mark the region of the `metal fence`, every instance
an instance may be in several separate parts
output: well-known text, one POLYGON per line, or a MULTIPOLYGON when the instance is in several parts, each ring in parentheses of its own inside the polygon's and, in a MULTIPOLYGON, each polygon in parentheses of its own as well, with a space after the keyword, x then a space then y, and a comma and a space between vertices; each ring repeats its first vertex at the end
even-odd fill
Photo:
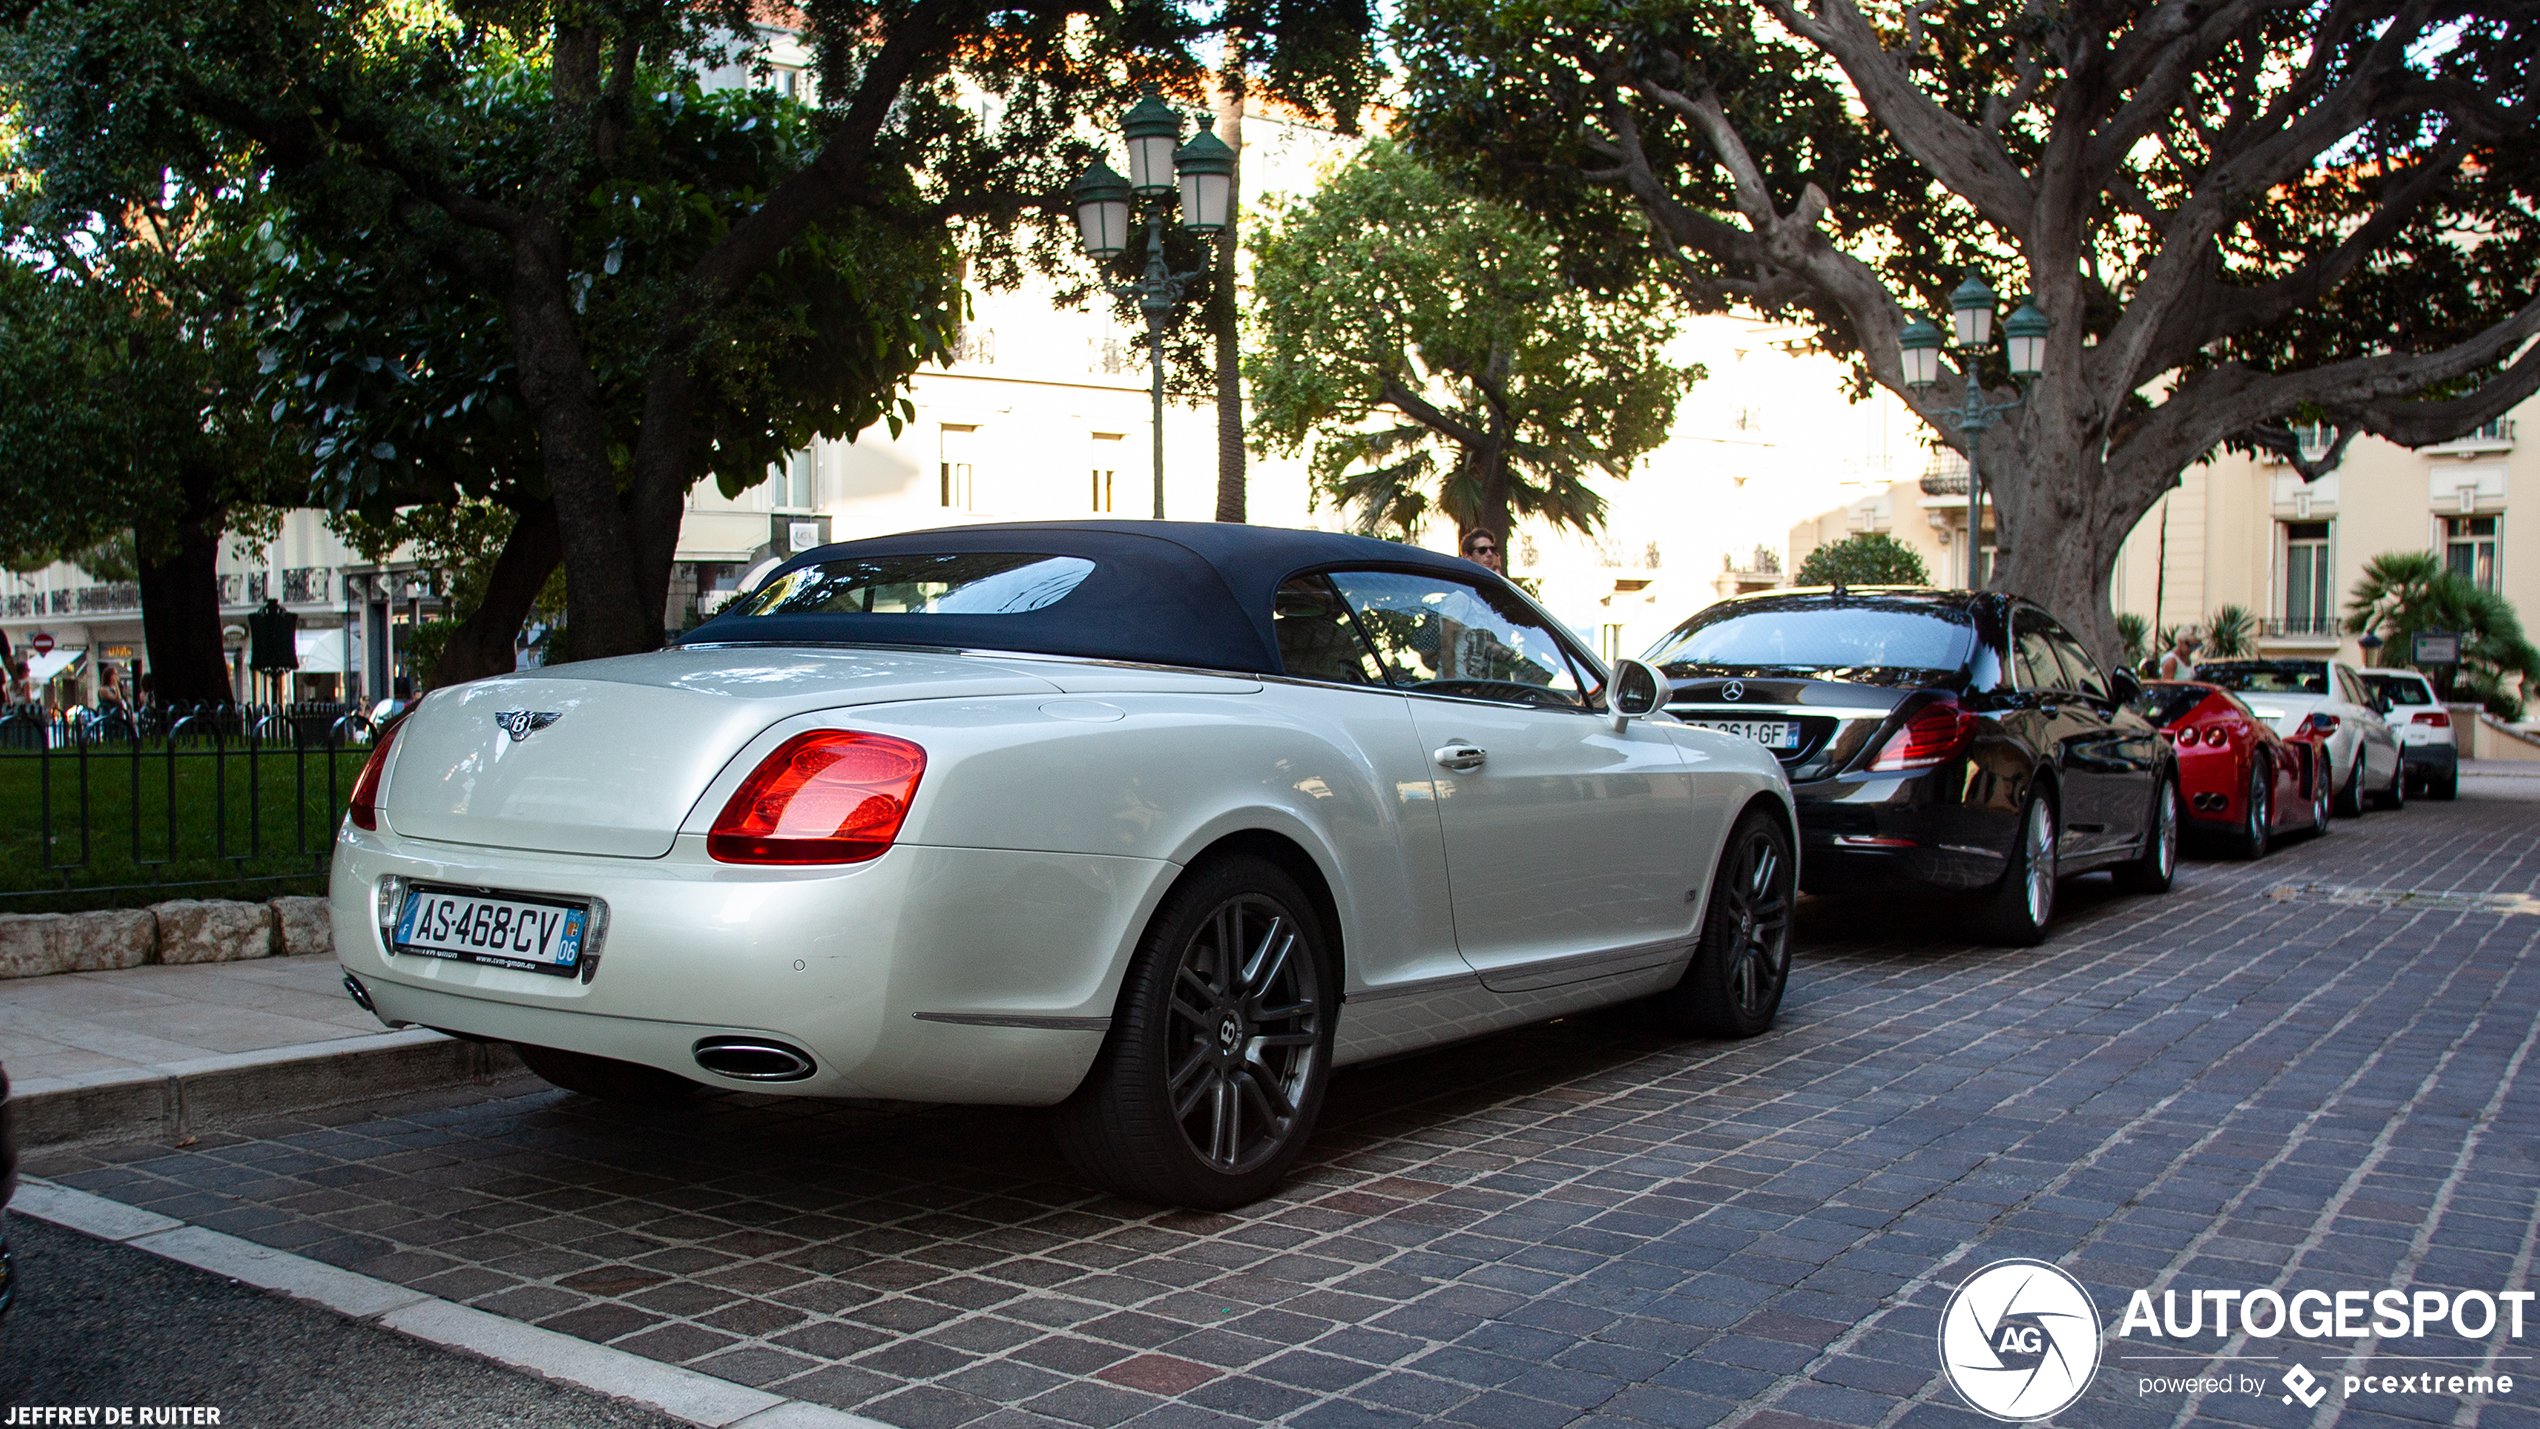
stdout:
POLYGON ((0 715, 0 901, 127 893, 163 897, 208 887, 306 882, 323 876, 348 797, 375 733, 370 722, 349 706, 333 704, 53 711, 17 706, 0 715))

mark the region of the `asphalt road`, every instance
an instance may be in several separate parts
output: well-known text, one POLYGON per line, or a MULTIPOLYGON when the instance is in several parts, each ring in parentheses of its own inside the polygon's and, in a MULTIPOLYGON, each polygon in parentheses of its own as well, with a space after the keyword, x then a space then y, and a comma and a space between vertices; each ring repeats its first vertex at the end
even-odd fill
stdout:
POLYGON ((676 1420, 435 1348, 164 1259, 20 1216, 11 1216, 8 1234, 22 1277, 20 1303, 0 1325, 0 1420, 13 1408, 36 1406, 208 1406, 218 1408, 221 1429, 400 1429, 403 1425, 442 1429, 671 1429, 676 1420))

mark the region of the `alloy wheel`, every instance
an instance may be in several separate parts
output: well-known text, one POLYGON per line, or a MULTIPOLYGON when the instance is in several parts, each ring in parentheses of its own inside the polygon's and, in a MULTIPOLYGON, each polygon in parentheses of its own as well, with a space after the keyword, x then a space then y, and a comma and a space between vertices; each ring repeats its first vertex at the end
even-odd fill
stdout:
POLYGON ((1284 1150, 1323 1048, 1318 969, 1293 916, 1271 899, 1248 892, 1229 899, 1201 924, 1182 950, 1167 1011, 1167 1094, 1173 1119, 1194 1153, 1213 1170, 1238 1176, 1265 1164, 1284 1150))
MULTIPOLYGON (((2054 813, 2047 800, 2041 798, 2033 801, 2027 830, 2026 889, 2027 911, 2033 923, 2042 927, 2049 921, 2056 878, 2056 835, 2054 813)), ((2174 849, 2175 815, 2170 813, 2171 843, 2174 849)))
POLYGON ((1722 890, 1723 914, 1731 941, 1727 953, 1729 992, 1742 1016, 1761 1016, 1776 1005, 1787 972, 1789 951, 1790 897, 1783 878, 1785 857, 1776 841, 1758 829, 1747 838, 1722 890))

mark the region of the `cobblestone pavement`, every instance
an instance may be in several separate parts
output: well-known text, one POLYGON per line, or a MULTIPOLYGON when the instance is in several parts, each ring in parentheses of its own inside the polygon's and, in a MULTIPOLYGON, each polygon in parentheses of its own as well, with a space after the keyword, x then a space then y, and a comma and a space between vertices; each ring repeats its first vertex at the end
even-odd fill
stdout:
MULTIPOLYGON (((2017 1255, 2059 1263, 2083 1280, 2113 1333, 2134 1290, 2512 1288, 2525 1283, 2540 1226, 2532 1068, 2540 922, 2509 897, 2540 892, 2540 805, 2499 790, 2350 822, 2257 864, 2192 863, 2167 899, 2117 898, 2098 877, 2067 885, 2068 918, 2042 950, 1972 948, 1946 911, 1890 902, 1812 900, 1792 996, 1776 1032, 1744 1043, 1670 1041, 1627 1012, 1581 1018, 1340 1076, 1307 1167, 1283 1196, 1232 1216, 1162 1212, 1084 1191, 1030 1114, 974 1110, 872 1111, 735 1095, 673 1113, 628 1113, 556 1092, 416 1100, 165 1145, 60 1155, 29 1169, 77 1187, 580 1336, 905 1426, 1353 1424, 1981 1425, 1940 1375, 1934 1337, 1948 1292, 1979 1265, 2017 1255)), ((2118 1338, 2071 1423, 2540 1423, 2539 1312, 2523 1340, 2288 1340, 2118 1338), (2531 1379, 2493 1397, 2344 1394, 2340 1375, 2422 1371, 2404 1352, 2531 1379), (2316 1411, 2290 1404, 2273 1378, 2299 1361, 2332 1385, 2316 1411), (2189 1393, 2148 1380, 2229 1372, 2233 1393, 2189 1393)))

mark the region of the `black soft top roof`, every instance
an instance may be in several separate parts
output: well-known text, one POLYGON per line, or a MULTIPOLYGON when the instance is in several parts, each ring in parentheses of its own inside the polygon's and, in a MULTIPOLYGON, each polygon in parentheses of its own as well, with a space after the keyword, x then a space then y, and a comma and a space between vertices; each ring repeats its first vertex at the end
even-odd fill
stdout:
POLYGON ((1081 557, 1096 564, 1082 584, 1049 606, 1019 614, 873 614, 853 612, 714 617, 686 634, 679 643, 850 643, 994 649, 1276 674, 1282 671, 1271 620, 1274 592, 1290 576, 1313 569, 1367 567, 1415 570, 1496 584, 1498 578, 1474 563, 1403 544, 1350 535, 1228 523, 1080 521, 975 525, 902 533, 818 547, 792 557, 769 576, 841 557, 997 553, 1081 557))

